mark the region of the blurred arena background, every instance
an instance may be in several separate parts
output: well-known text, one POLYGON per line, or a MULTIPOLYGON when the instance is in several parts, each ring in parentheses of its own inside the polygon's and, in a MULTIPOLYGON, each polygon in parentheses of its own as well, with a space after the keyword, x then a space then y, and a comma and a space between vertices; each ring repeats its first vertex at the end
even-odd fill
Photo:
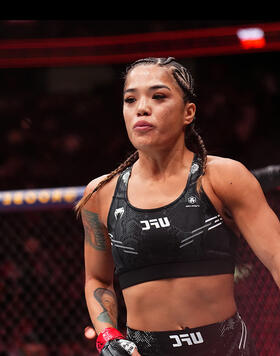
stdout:
MULTIPOLYGON (((127 64, 136 59, 148 56, 174 56, 191 69, 194 76, 198 102, 197 125, 210 154, 229 157, 240 161, 252 170, 279 164, 280 78, 280 24, 280 20, 206 21, 125 21, 72 21, 0 20, 0 215, 0 356, 84 356, 96 354, 94 337, 84 299, 83 230, 73 211, 73 205, 83 192, 83 188, 90 180, 115 168, 131 151, 122 120, 122 74, 127 64)), ((269 274, 244 241, 240 241, 238 260, 243 269, 236 276, 236 297, 240 311, 253 333, 261 356, 280 356, 280 293, 269 274)), ((280 183, 268 187, 265 191, 268 202, 279 217, 280 213, 280 183)), ((120 325, 125 328, 125 311, 120 292, 120 325)))

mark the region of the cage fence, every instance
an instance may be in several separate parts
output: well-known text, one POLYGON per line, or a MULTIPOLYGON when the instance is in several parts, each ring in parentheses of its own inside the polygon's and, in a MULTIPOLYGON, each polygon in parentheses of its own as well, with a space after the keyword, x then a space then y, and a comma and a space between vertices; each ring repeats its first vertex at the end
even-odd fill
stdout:
MULTIPOLYGON (((76 218, 71 204, 67 206, 50 206, 44 209, 21 210, 18 206, 16 211, 2 212, 0 222, 0 271, 1 275, 0 286, 0 321, 1 325, 0 338, 0 355, 20 355, 84 356, 97 354, 94 339, 87 339, 84 332, 86 327, 91 325, 84 295, 83 227, 80 220, 76 218)), ((239 311, 250 329, 260 356, 280 356, 280 296, 279 291, 269 272, 252 252, 245 240, 241 238, 238 249, 238 268, 235 275, 235 294, 239 311)), ((125 328, 125 308, 117 281, 114 281, 119 299, 119 324, 125 328)), ((280 191, 277 190, 267 196, 268 201, 279 217, 280 191)))

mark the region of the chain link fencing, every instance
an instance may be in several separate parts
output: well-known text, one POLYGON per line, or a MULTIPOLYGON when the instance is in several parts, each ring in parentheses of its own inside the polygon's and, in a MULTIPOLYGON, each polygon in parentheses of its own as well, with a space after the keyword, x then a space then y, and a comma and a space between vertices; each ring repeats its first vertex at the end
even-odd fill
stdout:
MULTIPOLYGON (((0 337, 0 356, 50 356, 84 356, 97 354, 95 347, 95 340, 85 337, 85 328, 91 324, 86 306, 84 294, 83 231, 81 221, 76 218, 72 208, 59 207, 49 209, 5 212, 0 215, 0 271, 1 275, 0 286, 0 322, 1 326, 0 337)), ((241 239, 238 251, 239 270, 236 274, 235 292, 239 311, 253 334, 260 356, 280 356, 280 296, 279 291, 270 274, 253 253, 245 241, 241 239)), ((279 218, 280 191, 276 190, 266 197, 279 218)), ((120 317, 120 325, 125 327, 125 309, 117 281, 115 281, 119 301, 120 317)))

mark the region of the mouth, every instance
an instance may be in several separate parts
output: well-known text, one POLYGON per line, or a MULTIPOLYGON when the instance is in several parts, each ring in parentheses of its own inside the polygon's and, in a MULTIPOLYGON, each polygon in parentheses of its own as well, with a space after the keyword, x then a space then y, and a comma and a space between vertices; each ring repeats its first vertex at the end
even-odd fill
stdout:
POLYGON ((133 127, 134 130, 141 131, 146 131, 152 129, 154 126, 150 123, 148 121, 142 120, 137 122, 136 122, 133 127))

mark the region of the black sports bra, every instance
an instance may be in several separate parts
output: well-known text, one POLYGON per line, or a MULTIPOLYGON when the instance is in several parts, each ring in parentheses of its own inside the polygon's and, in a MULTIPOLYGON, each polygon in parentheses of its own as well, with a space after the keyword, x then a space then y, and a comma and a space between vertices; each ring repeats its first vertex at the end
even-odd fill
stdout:
POLYGON ((196 190, 196 182, 201 173, 201 162, 197 155, 194 156, 186 186, 182 194, 173 202, 163 207, 152 209, 142 209, 134 207, 129 203, 127 196, 127 188, 132 166, 128 168, 119 175, 108 216, 108 231, 110 236, 115 267, 115 271, 118 275, 121 289, 148 281, 169 278, 212 275, 230 273, 234 273, 235 261, 235 253, 237 237, 225 223, 203 190, 198 194, 196 190))

